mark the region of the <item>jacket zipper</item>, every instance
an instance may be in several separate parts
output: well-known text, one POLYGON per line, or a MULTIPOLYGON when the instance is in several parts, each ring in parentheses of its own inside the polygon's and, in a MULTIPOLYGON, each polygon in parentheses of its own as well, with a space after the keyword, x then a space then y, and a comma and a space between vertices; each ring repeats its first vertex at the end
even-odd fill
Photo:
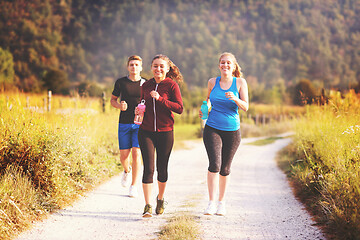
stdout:
MULTIPOLYGON (((156 114, 155 103, 156 101, 154 97, 153 100, 153 104, 154 118, 154 131, 156 132, 157 131, 156 126, 156 114)), ((156 92, 159 84, 157 82, 155 89, 156 92)))

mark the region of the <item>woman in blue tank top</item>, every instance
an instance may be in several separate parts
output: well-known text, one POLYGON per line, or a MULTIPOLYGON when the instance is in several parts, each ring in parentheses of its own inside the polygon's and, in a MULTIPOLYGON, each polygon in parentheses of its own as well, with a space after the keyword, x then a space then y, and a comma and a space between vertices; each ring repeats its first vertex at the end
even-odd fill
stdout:
MULTIPOLYGON (((239 109, 247 112, 249 105, 247 81, 242 77, 241 69, 238 64, 234 55, 230 53, 226 52, 220 55, 219 63, 220 77, 208 79, 208 90, 207 101, 211 103, 211 109, 203 133, 203 139, 209 160, 208 174, 207 178, 209 197, 209 204, 205 211, 206 216, 215 214, 222 215, 226 215, 225 203, 224 199, 229 180, 230 169, 233 158, 240 144, 241 137, 240 132, 240 128, 239 109), (217 190, 217 186, 219 186, 219 195, 217 203, 215 197, 217 190)), ((200 110, 200 118, 202 114, 200 110)))

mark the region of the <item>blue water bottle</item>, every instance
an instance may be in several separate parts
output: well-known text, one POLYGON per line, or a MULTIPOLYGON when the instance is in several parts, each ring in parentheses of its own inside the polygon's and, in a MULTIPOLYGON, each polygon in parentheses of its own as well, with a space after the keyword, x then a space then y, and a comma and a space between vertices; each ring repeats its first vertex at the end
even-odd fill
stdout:
POLYGON ((202 106, 201 104, 202 119, 204 120, 208 118, 208 110, 207 101, 203 101, 202 106))

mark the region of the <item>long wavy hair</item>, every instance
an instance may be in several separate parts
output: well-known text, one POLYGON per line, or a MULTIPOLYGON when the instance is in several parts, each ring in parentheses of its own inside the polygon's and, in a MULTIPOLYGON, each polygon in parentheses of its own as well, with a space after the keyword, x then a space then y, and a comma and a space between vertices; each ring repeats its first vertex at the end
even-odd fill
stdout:
POLYGON ((243 73, 241 72, 241 68, 238 63, 235 57, 232 53, 228 52, 225 52, 221 54, 219 58, 219 64, 220 62, 222 58, 222 57, 227 56, 231 57, 235 65, 235 68, 232 74, 232 76, 239 78, 243 77, 243 73))
POLYGON ((152 66, 152 64, 155 59, 161 59, 167 62, 168 65, 170 69, 166 76, 179 83, 182 83, 183 81, 183 77, 179 69, 166 55, 160 54, 154 57, 151 63, 152 66))

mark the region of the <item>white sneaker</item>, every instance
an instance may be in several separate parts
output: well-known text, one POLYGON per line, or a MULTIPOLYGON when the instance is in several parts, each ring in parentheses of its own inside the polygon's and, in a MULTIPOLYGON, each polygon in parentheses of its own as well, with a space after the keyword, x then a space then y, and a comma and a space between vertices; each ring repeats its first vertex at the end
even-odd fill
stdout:
POLYGON ((216 205, 214 201, 209 201, 208 205, 204 213, 206 215, 212 215, 216 213, 216 205))
POLYGON ((136 198, 138 196, 138 192, 136 187, 137 186, 131 185, 129 189, 129 197, 136 198))
POLYGON ((121 182, 121 183, 123 187, 127 187, 129 184, 131 172, 130 170, 127 174, 124 170, 122 177, 121 182))
POLYGON ((225 202, 223 201, 219 201, 218 204, 218 206, 216 214, 222 216, 226 215, 226 213, 225 202))

